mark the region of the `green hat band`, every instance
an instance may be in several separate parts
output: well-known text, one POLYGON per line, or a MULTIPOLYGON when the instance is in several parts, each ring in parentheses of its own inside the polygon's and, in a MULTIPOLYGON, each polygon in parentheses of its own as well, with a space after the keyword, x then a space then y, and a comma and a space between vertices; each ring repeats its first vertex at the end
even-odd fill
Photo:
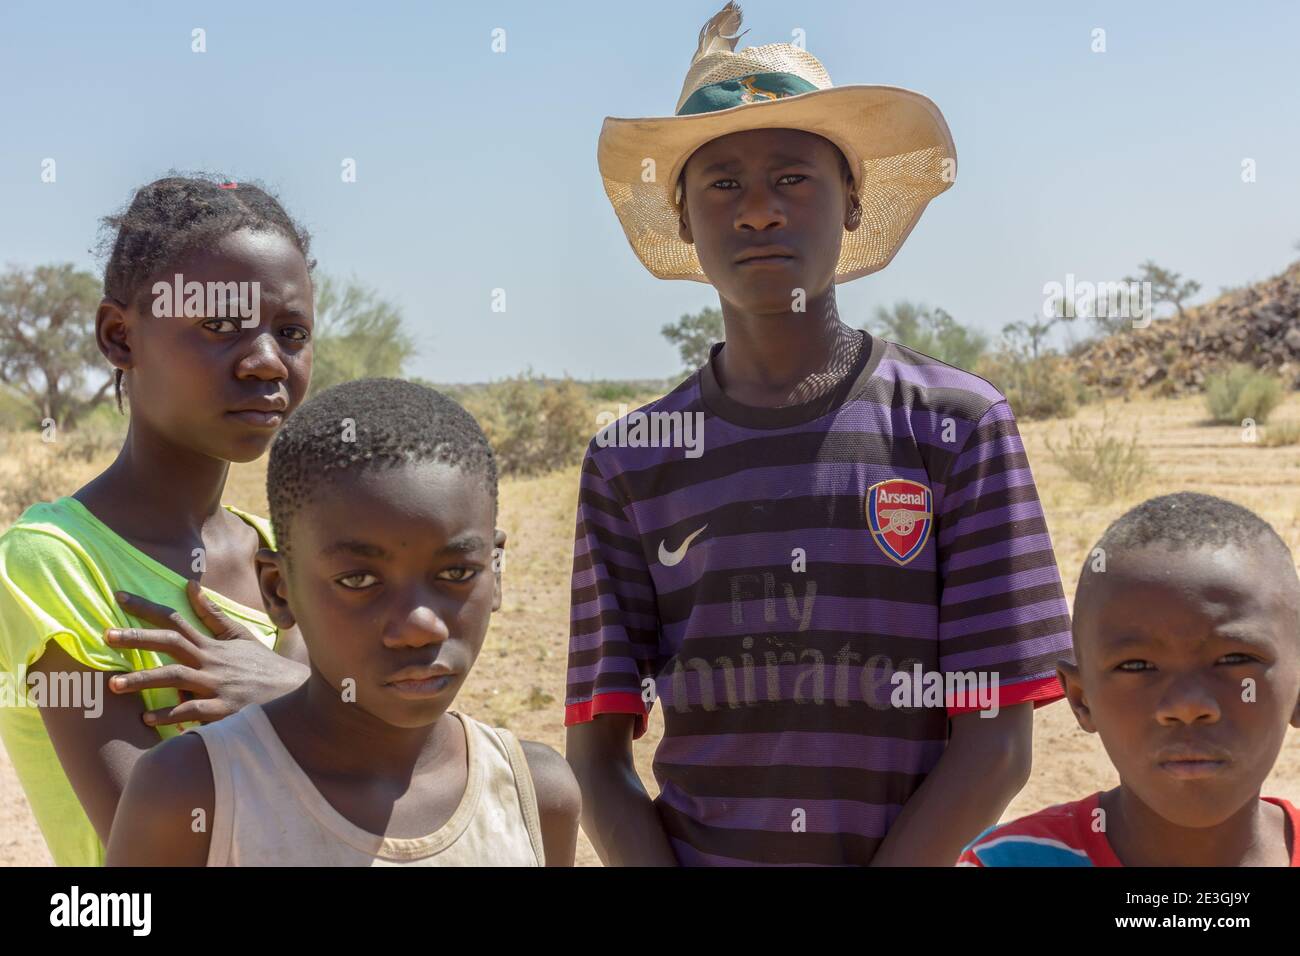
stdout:
POLYGON ((690 115, 723 110, 750 103, 773 100, 814 91, 819 88, 797 75, 781 72, 753 74, 704 86, 694 92, 677 112, 678 116, 690 115))

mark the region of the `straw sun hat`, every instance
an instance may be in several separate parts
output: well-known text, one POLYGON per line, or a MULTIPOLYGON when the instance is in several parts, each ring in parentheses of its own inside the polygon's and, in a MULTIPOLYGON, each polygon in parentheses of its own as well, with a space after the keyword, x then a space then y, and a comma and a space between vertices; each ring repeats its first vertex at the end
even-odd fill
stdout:
POLYGON ((947 124, 935 103, 919 93, 891 86, 861 85, 833 87, 822 62, 795 44, 777 43, 735 50, 742 13, 736 3, 729 3, 704 25, 673 116, 660 118, 605 118, 599 141, 598 162, 608 196, 636 255, 657 278, 707 281, 693 246, 678 238, 678 177, 692 153, 706 142, 734 132, 766 128, 792 128, 821 135, 838 146, 848 160, 861 202, 861 225, 854 231, 846 230, 834 281, 842 282, 877 271, 890 262, 931 199, 951 186, 955 178, 956 153, 947 124))

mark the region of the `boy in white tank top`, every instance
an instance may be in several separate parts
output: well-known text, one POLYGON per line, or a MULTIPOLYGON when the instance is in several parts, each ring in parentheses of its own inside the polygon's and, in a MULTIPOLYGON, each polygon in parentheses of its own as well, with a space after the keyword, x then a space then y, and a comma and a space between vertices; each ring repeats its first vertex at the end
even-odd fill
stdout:
POLYGON ((493 453, 473 416, 432 389, 396 379, 370 379, 338 385, 305 403, 285 424, 273 444, 268 471, 268 496, 278 549, 256 554, 266 612, 281 630, 298 624, 311 657, 311 675, 296 691, 162 743, 139 759, 121 800, 108 846, 108 865, 239 865, 322 866, 573 865, 580 805, 578 784, 558 753, 449 709, 483 645, 491 613, 500 606, 500 558, 506 535, 496 528, 497 482, 493 453))

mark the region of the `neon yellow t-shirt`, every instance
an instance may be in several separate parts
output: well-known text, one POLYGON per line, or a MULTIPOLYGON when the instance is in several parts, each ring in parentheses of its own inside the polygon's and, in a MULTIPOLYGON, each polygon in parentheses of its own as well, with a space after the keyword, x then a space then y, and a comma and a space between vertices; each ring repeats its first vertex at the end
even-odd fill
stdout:
MULTIPOLYGON (((56 865, 103 865, 104 848, 62 768, 37 707, 27 693, 27 668, 41 657, 51 639, 78 662, 99 671, 135 671, 174 663, 169 656, 150 651, 111 648, 102 640, 105 629, 116 627, 152 628, 157 626, 126 614, 113 597, 115 590, 127 591, 175 609, 206 633, 185 595, 186 579, 129 544, 74 498, 65 497, 31 506, 0 538, 0 741, 11 759, 56 865)), ((262 609, 250 609, 206 588, 203 593, 231 617, 244 624, 269 647, 275 648, 276 628, 262 609)), ((142 692, 148 710, 177 705, 175 689, 150 689, 142 692)), ((268 547, 275 547, 269 522, 228 505, 227 509, 255 527, 268 547)), ((193 724, 157 727, 160 738, 172 737, 193 724)), ((113 693, 102 683, 103 697, 113 693)))

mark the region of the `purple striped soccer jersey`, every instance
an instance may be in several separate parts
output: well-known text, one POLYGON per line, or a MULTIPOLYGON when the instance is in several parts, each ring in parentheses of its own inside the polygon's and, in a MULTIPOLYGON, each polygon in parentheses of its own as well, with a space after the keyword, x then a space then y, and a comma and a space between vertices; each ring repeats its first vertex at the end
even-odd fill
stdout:
POLYGON ((723 393, 710 362, 669 394, 605 428, 589 445, 581 473, 574 558, 565 723, 576 725, 603 713, 638 714, 637 737, 654 703, 661 705, 665 731, 654 757, 658 812, 680 862, 687 865, 868 864, 893 821, 945 751, 950 715, 1059 699, 1056 662, 1071 655, 1068 613, 1047 527, 1016 423, 1005 398, 984 379, 866 333, 856 365, 827 394, 803 404, 766 409, 742 405, 723 393))

